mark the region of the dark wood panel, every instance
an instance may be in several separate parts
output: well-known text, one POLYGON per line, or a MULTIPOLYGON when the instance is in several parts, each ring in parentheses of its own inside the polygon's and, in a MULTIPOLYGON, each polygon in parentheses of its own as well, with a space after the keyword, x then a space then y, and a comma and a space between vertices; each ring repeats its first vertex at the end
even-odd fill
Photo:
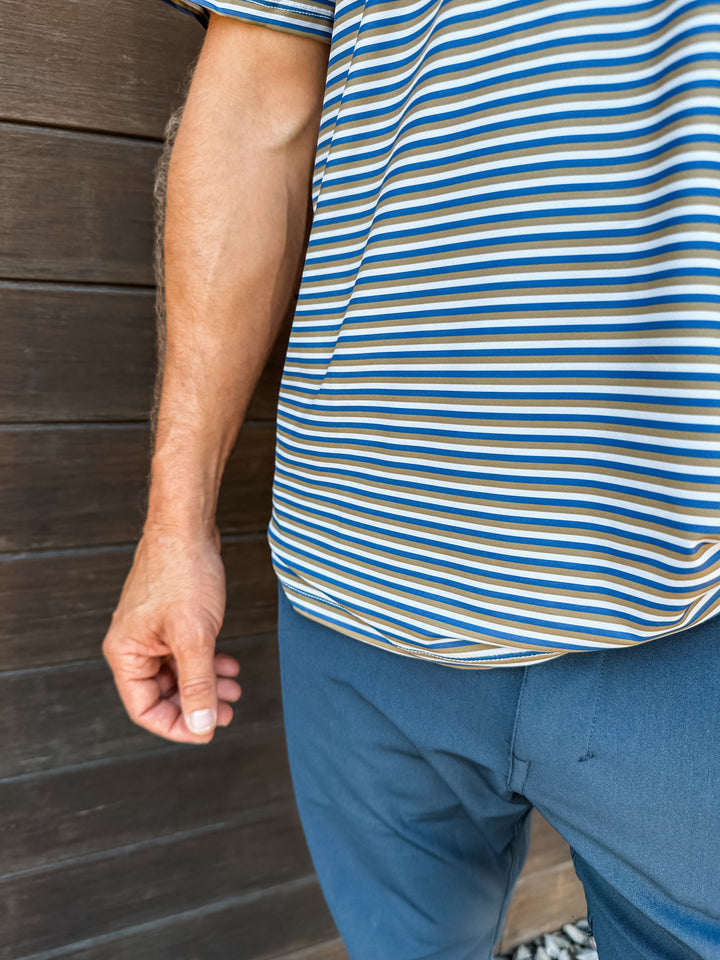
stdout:
MULTIPOLYGON (((117 693, 109 666, 103 660, 0 675, 0 728, 4 739, 0 759, 0 778, 51 770, 91 761, 136 756, 171 742, 131 722, 117 693)), ((282 716, 276 639, 271 636, 227 643, 220 647, 240 660, 243 697, 233 705, 234 717, 229 727, 216 729, 214 739, 221 743, 235 736, 250 735, 256 725, 277 723, 282 716)), ((198 745, 182 745, 186 750, 198 750, 198 745)))
POLYGON ((148 419, 151 407, 155 362, 154 290, 98 291, 92 288, 55 289, 38 287, 18 288, 11 286, 0 289, 0 421, 135 420, 148 419))
POLYGON ((242 739, 214 741, 190 753, 183 745, 170 745, 167 751, 41 775, 0 781, 0 880, 8 873, 41 868, 66 859, 94 854, 135 843, 140 843, 248 815, 257 820, 259 807, 294 804, 282 725, 278 725, 242 739))
POLYGON ((290 953, 274 959, 275 960, 348 960, 348 955, 343 943, 338 937, 333 940, 290 953))
POLYGON ((497 953, 508 953, 520 943, 527 942, 540 934, 558 929, 565 923, 587 916, 584 890, 575 872, 568 843, 564 839, 537 810, 532 810, 531 840, 528 855, 517 882, 497 953))
POLYGON ((526 942, 543 933, 559 929, 564 923, 573 922, 588 915, 583 888, 575 873, 572 861, 547 868, 516 884, 499 949, 502 952, 508 952, 520 943, 526 942))
MULTIPOLYGON (((0 421, 83 421, 144 420, 150 416, 156 365, 155 344, 155 290, 97 290, 92 287, 59 288, 35 286, 19 287, 12 285, 0 289, 0 421)), ((247 412, 247 420, 275 419, 278 392, 290 326, 290 317, 277 341, 247 412)))
POLYGON ((0 36, 0 118, 21 119, 156 137, 161 137, 169 112, 181 103, 181 90, 189 65, 201 47, 204 31, 198 22, 157 0, 139 3, 135 0, 79 3, 75 0, 53 0, 53 4, 29 4, 21 0, 3 0, 3 27, 0 36))
POLYGON ((154 284, 152 192, 155 166, 160 155, 160 143, 7 124, 0 124, 0 277, 12 279, 81 280, 107 283, 154 284))
MULTIPOLYGON (((0 562, 0 671, 47 666, 79 660, 98 659, 102 656, 100 648, 133 558, 134 547, 53 555, 26 555, 0 562)), ((238 637, 274 631, 276 627, 277 591, 267 538, 263 534, 223 544, 222 555, 226 573, 227 601, 225 620, 218 640, 231 642, 238 637)))
POLYGON ((281 953, 288 960, 347 960, 347 954, 332 950, 305 951, 304 946, 335 935, 336 931, 317 882, 312 877, 235 902, 223 904, 198 916, 183 914, 135 932, 121 933, 98 944, 68 949, 52 956, 69 960, 269 960, 281 953))
MULTIPOLYGON (((58 427, 0 427, 0 445, 4 453, 0 462, 0 550, 7 552, 34 549, 83 547, 135 542, 141 533, 146 480, 149 467, 149 430, 146 424, 137 425, 58 427)), ((270 500, 274 462, 274 425, 246 422, 227 464, 218 506, 218 523, 223 534, 263 532, 270 517, 270 500)))
MULTIPOLYGON (((312 866, 295 811, 260 823, 240 824, 216 823, 190 836, 177 836, 103 856, 57 863, 53 868, 17 875, 0 882, 0 899, 7 917, 6 941, 13 944, 13 958, 68 945, 76 941, 113 933, 127 926, 136 925, 207 907, 218 901, 312 874, 312 866)), ((212 923, 205 923, 205 936, 211 935, 212 923)), ((165 790, 170 793, 172 785, 167 783, 165 790)))

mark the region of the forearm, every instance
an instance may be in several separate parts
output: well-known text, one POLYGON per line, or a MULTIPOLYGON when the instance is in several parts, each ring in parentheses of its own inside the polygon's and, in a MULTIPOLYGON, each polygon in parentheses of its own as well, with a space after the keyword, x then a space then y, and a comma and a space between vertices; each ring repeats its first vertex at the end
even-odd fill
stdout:
POLYGON ((165 336, 161 392, 157 411, 146 524, 208 532, 212 529, 221 477, 251 398, 299 283, 310 216, 309 193, 318 117, 297 125, 269 121, 261 103, 253 96, 230 97, 214 83, 204 82, 201 59, 186 103, 168 169, 164 239, 165 336))

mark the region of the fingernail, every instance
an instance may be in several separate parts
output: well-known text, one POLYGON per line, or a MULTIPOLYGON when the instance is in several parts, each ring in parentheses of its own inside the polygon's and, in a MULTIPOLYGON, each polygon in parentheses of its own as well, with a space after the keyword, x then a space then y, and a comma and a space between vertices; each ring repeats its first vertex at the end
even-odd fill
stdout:
POLYGON ((217 715, 215 710, 207 709, 193 711, 186 718, 186 723, 191 731, 199 734, 207 732, 215 727, 216 723, 217 715))

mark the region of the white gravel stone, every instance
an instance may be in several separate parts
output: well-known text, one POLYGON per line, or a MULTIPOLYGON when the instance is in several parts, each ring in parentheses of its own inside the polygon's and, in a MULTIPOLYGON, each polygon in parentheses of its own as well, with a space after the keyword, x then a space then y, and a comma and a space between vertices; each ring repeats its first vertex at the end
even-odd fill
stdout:
POLYGON ((516 948, 512 955, 512 960, 532 960, 533 955, 529 946, 522 944, 516 948))
POLYGON ((526 943, 518 945, 510 954, 497 956, 494 960, 598 960, 596 943, 587 920, 579 920, 574 923, 567 923, 560 929, 549 933, 545 933, 526 943))
POLYGON ((574 943, 583 946, 589 934, 589 931, 585 931, 575 924, 568 923, 562 926, 563 931, 574 943))
POLYGON ((543 946, 547 953, 550 960, 560 960, 560 951, 563 949, 564 945, 557 935, 549 934, 545 934, 543 937, 543 946))

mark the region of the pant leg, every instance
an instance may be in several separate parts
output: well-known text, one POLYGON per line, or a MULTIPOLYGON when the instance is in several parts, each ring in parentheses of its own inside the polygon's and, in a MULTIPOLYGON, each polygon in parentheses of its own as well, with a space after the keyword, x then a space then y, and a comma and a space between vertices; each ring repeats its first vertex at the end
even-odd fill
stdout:
POLYGON ((284 714, 291 770, 300 817, 324 895, 352 960, 488 960, 499 938, 515 880, 527 855, 530 805, 506 786, 512 730, 523 668, 499 671, 464 671, 401 656, 345 636, 296 612, 279 586, 278 629, 284 714))
POLYGON ((524 780, 515 784, 570 843, 578 875, 584 884, 592 926, 601 960, 714 960, 720 958, 720 650, 720 619, 714 618, 687 631, 627 649, 571 655, 530 668, 519 709, 515 753, 525 761, 524 780), (577 704, 577 680, 591 673, 597 677, 595 697, 577 704), (589 719, 587 736, 578 734, 577 717, 582 710, 589 719))

